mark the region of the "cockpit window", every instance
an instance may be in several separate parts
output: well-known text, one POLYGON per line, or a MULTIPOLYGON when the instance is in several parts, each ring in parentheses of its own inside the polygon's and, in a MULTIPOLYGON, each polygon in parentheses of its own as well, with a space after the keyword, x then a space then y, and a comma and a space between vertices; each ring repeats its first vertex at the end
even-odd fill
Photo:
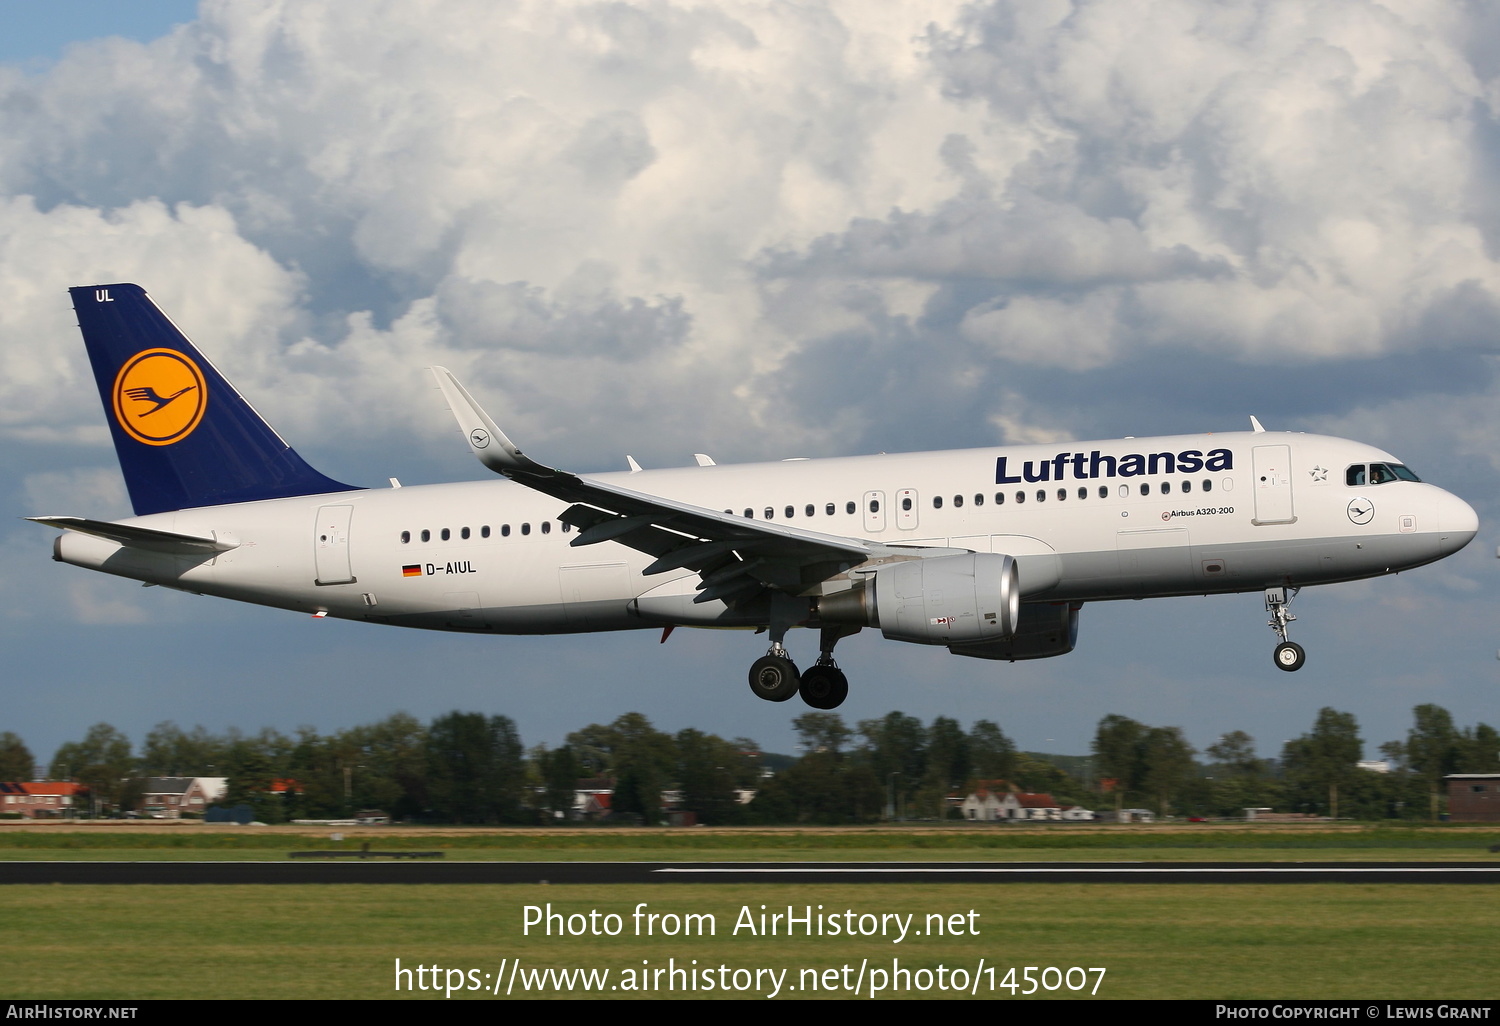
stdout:
POLYGON ((1368 465, 1351 465, 1346 472, 1346 484, 1350 486, 1378 485, 1399 480, 1417 482, 1421 480, 1405 465, 1395 464, 1372 463, 1368 465))

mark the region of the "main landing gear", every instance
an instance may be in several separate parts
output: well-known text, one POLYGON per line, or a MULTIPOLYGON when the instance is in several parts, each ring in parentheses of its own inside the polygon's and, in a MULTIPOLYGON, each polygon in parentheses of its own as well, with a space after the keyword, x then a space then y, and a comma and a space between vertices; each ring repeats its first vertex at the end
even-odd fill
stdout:
POLYGON ((808 706, 822 711, 838 708, 848 696, 848 679, 833 659, 832 651, 838 640, 859 631, 858 627, 824 627, 821 632, 819 659, 804 673, 799 673, 782 643, 786 628, 773 632, 772 644, 767 653, 752 665, 749 675, 750 690, 758 697, 766 701, 783 702, 799 693, 808 706))
POLYGON ((780 642, 773 644, 767 654, 756 661, 752 666, 749 675, 750 688, 757 697, 767 701, 780 702, 788 700, 798 693, 800 684, 799 672, 780 642))
POLYGON ((1274 651, 1273 658, 1276 666, 1283 671, 1292 672, 1301 668, 1305 662, 1305 651, 1301 646, 1287 639, 1287 625, 1296 619, 1289 611, 1289 605, 1300 589, 1268 588, 1265 592, 1266 611, 1272 615, 1268 624, 1277 634, 1280 640, 1274 651))
POLYGON ((830 658, 826 663, 820 658, 819 662, 802 675, 800 693, 805 703, 815 709, 830 710, 839 707, 848 695, 848 682, 845 675, 830 658))

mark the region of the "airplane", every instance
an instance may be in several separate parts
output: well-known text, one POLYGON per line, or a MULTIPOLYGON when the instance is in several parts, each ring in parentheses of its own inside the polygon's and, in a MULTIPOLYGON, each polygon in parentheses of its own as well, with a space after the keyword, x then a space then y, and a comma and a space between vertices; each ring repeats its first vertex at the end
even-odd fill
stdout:
POLYGON ((111 284, 69 289, 136 516, 115 522, 55 515, 27 518, 58 529, 53 559, 145 583, 329 617, 424 629, 503 634, 551 634, 639 629, 738 628, 769 633, 770 648, 750 667, 749 688, 761 699, 835 709, 848 695, 848 679, 832 656, 837 642, 870 626, 886 637, 983 659, 1014 661, 1063 655, 1075 648, 1081 606, 1098 601, 1261 591, 1275 635, 1274 665, 1287 672, 1301 668, 1306 652, 1288 637, 1291 601, 1302 587, 1376 577, 1431 563, 1463 548, 1478 531, 1476 511, 1378 448, 1334 437, 1265 430, 1253 416, 1250 431, 728 465, 698 453, 692 467, 621 472, 579 475, 538 463, 515 446, 449 370, 429 368, 475 457, 505 480, 366 489, 330 480, 303 461, 136 284, 111 284), (793 626, 819 631, 819 656, 800 673, 783 642, 793 626))

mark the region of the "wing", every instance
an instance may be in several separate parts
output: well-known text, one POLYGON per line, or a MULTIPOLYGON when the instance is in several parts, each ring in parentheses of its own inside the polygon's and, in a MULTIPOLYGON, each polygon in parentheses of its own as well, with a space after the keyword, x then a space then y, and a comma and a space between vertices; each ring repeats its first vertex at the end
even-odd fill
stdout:
POLYGON ((894 546, 744 518, 591 479, 542 465, 529 458, 505 435, 447 369, 432 366, 431 371, 476 456, 485 466, 523 485, 572 504, 559 518, 580 531, 570 544, 576 547, 614 541, 657 558, 643 571, 648 576, 686 567, 702 576, 695 602, 721 600, 731 605, 757 597, 768 588, 793 595, 817 594, 823 582, 864 564, 969 550, 894 546))

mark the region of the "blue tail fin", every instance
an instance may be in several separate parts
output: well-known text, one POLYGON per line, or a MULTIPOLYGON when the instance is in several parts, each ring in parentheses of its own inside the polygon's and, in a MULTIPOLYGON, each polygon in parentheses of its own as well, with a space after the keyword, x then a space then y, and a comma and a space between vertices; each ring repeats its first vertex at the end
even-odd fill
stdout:
POLYGON ((70 292, 136 515, 274 498, 354 490, 317 472, 297 455, 214 368, 136 284, 73 287, 70 292))

